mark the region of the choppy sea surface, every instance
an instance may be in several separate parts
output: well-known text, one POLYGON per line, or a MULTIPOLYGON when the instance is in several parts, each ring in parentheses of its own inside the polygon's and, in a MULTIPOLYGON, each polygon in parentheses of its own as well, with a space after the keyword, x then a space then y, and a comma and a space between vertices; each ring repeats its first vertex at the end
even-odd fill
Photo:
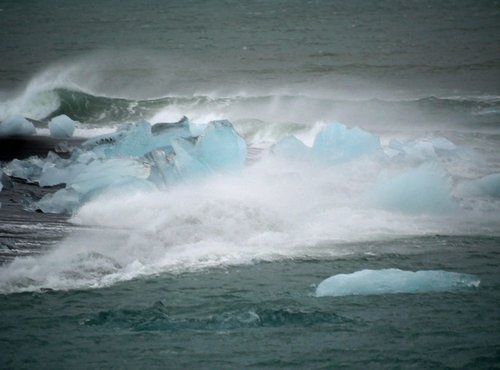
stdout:
MULTIPOLYGON (((114 190, 86 197, 73 210, 56 214, 35 212, 34 201, 63 189, 65 185, 43 188, 14 176, 12 158, 1 161, 0 231, 0 368, 214 368, 287 368, 316 369, 345 368, 491 369, 500 367, 500 7, 499 1, 252 1, 101 1, 71 2, 50 0, 42 2, 0 1, 0 122, 18 114, 34 121, 37 137, 49 137, 48 121, 63 113, 78 122, 74 136, 83 139, 125 130, 126 124, 145 121, 152 125, 188 118, 193 131, 227 119, 246 145, 246 160, 239 170, 183 179, 147 189, 114 190), (326 147, 317 139, 334 127, 338 130, 326 147), (366 154, 367 143, 377 142, 376 150, 366 154)), ((38 156, 28 162, 53 166, 52 157, 38 156)), ((145 162, 150 156, 126 160, 145 162)))

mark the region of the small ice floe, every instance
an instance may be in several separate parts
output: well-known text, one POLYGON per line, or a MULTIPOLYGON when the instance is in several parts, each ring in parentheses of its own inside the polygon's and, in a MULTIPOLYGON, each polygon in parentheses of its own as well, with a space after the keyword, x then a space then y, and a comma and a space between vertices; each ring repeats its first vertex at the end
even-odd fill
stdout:
POLYGON ((370 270, 363 270, 348 274, 340 274, 332 276, 324 280, 317 286, 315 294, 317 297, 332 296, 336 297, 354 295, 374 295, 404 293, 419 293, 442 292, 453 291, 466 288, 478 287, 480 283, 479 278, 473 275, 439 270, 419 271, 413 272, 392 268, 394 269, 370 270))

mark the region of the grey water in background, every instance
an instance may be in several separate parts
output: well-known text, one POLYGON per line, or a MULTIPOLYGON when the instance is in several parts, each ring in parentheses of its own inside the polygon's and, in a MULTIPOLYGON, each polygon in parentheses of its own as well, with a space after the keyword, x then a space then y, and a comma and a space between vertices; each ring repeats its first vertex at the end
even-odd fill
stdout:
MULTIPOLYGON (((144 101, 171 96, 189 99, 187 105, 204 111, 214 111, 198 101, 189 101, 195 96, 230 99, 213 102, 227 119, 258 119, 267 122, 308 122, 338 120, 346 124, 380 128, 407 126, 413 128, 443 126, 494 129, 499 121, 500 51, 500 7, 497 1, 348 1, 167 1, 107 1, 98 2, 36 1, 1 1, 0 46, 2 54, 0 73, 0 103, 30 90, 60 88, 89 93, 94 96, 130 99, 118 111, 134 106, 141 111, 144 101), (264 98, 256 101, 232 101, 236 96, 264 98)), ((17 112, 41 120, 53 113, 63 113, 92 123, 123 122, 127 115, 109 115, 109 105, 101 104, 93 114, 83 116, 74 113, 87 102, 78 100, 70 106, 37 114, 27 107, 2 112, 0 104, 0 117, 17 112)), ((135 114, 132 118, 151 118, 160 108, 146 103, 147 114, 135 114)))
MULTIPOLYGON (((498 1, 348 1, 209 1, 92 1, 78 2, 56 1, 2 1, 0 14, 2 63, 0 82, 2 89, 21 87, 35 74, 49 65, 108 50, 106 64, 101 71, 108 79, 98 83, 108 92, 136 94, 144 98, 161 95, 173 90, 190 90, 198 88, 273 88, 282 84, 298 88, 304 84, 320 89, 335 84, 338 90, 347 89, 356 92, 384 87, 398 92, 419 94, 498 95, 500 52, 500 7, 498 1)), ((92 79, 90 67, 87 78, 92 79)))
MULTIPOLYGON (((63 112, 85 124, 103 126, 144 118, 149 119, 170 106, 182 113, 208 117, 212 111, 234 121, 261 128, 288 123, 312 126, 318 120, 342 122, 383 131, 407 132, 422 128, 433 132, 446 130, 451 141, 485 152, 488 161, 478 164, 478 174, 499 172, 500 108, 500 1, 300 1, 296 0, 234 1, 128 1, 0 0, 0 112, 27 112, 43 121, 63 112), (44 109, 55 93, 57 105, 44 109)), ((497 227, 487 235, 430 235, 323 246, 350 251, 339 258, 294 258, 189 272, 160 274, 126 281, 104 288, 5 294, 0 295, 0 368, 270 368, 328 369, 333 368, 379 368, 492 369, 500 367, 500 310, 499 240, 497 227), (479 288, 445 293, 316 298, 313 289, 324 279, 335 274, 388 267, 414 271, 435 269, 474 274, 482 281, 479 288)), ((0 257, 3 264, 24 254, 37 255, 60 243, 73 226, 63 217, 23 212, 21 194, 3 190, 1 194, 0 257)), ((80 279, 79 273, 100 274, 92 265, 92 257, 100 262, 102 257, 90 254, 88 260, 70 261, 80 269, 67 272, 66 279, 80 279)), ((29 277, 20 284, 30 285, 29 277)))

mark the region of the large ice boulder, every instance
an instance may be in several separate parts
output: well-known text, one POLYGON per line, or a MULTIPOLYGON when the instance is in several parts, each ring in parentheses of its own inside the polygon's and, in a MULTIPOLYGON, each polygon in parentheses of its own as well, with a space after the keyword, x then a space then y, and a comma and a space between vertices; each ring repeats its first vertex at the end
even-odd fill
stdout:
POLYGON ((188 139, 180 138, 172 141, 172 154, 166 158, 166 164, 159 165, 158 161, 161 155, 155 152, 151 157, 155 164, 155 169, 162 173, 155 177, 166 179, 169 183, 183 180, 191 180, 206 176, 212 173, 235 173, 239 171, 243 168, 246 158, 246 143, 236 132, 232 126, 228 121, 212 121, 206 127, 202 135, 197 138, 192 138, 188 139))
POLYGON ((0 136, 24 136, 31 135, 35 134, 36 130, 32 123, 22 116, 18 115, 12 115, 7 118, 2 122, 0 124, 0 136))
POLYGON ((173 185, 182 181, 189 181, 215 173, 236 173, 243 168, 246 158, 246 143, 236 132, 229 121, 214 121, 206 124, 200 136, 192 137, 188 119, 184 117, 181 121, 174 123, 163 123, 152 126, 145 120, 121 126, 116 132, 89 139, 78 148, 73 150, 69 158, 63 158, 50 151, 45 159, 33 157, 23 160, 13 160, 4 167, 8 175, 21 178, 31 183, 37 183, 41 186, 65 185, 65 188, 45 196, 39 200, 33 200, 28 208, 57 213, 73 212, 86 202, 108 192, 143 190, 148 191, 173 185))
POLYGON ((306 146, 303 142, 293 135, 290 135, 285 137, 276 143, 271 149, 272 153, 280 157, 293 160, 304 161, 308 161, 312 160, 312 151, 310 147, 306 146))
POLYGON ((55 117, 50 121, 48 125, 51 137, 63 139, 72 137, 75 130, 76 123, 72 119, 65 115, 62 115, 55 117))
POLYGON ((95 160, 84 166, 79 166, 78 171, 74 171, 70 165, 67 170, 72 172, 72 176, 65 179, 66 187, 52 194, 48 194, 39 201, 34 204, 32 208, 39 209, 47 213, 70 213, 79 207, 82 202, 90 200, 103 193, 110 190, 115 191, 124 186, 131 190, 135 187, 142 190, 146 187, 150 191, 154 186, 146 181, 150 173, 149 166, 142 162, 131 158, 113 158, 102 160, 95 160))
POLYGON ((380 141, 378 137, 357 127, 349 128, 339 123, 332 123, 321 130, 316 137, 312 148, 315 156, 328 163, 339 163, 348 161, 354 159, 373 154, 380 149, 380 141))
POLYGON ((387 179, 382 179, 378 181, 374 188, 367 192, 364 197, 368 204, 375 207, 389 210, 415 214, 424 213, 442 213, 455 209, 455 204, 451 198, 451 186, 446 176, 440 168, 440 167, 432 163, 426 163, 414 169, 397 176, 387 179))
POLYGON ((88 140, 82 144, 84 150, 91 151, 101 157, 121 157, 125 156, 134 157, 141 157, 152 151, 159 149, 163 150, 168 154, 172 154, 172 142, 180 138, 190 138, 189 120, 184 118, 178 122, 172 123, 161 123, 153 126, 148 122, 143 120, 133 123, 122 125, 116 132, 95 137, 88 140))
POLYGON ((461 184, 457 188, 457 192, 459 195, 472 196, 487 196, 491 197, 500 198, 500 173, 496 173, 494 174, 488 175, 478 179, 467 181, 461 184))
POLYGON ((271 149, 272 153, 280 157, 297 161, 314 161, 317 163, 331 165, 339 164, 358 159, 375 154, 377 151, 381 150, 380 141, 378 137, 357 127, 349 128, 339 123, 332 123, 323 128, 316 136, 312 148, 307 146, 293 135, 287 136, 276 143, 271 149))
POLYGON ((246 158, 247 149, 245 141, 238 135, 229 121, 222 120, 220 121, 214 121, 210 122, 204 132, 198 139, 196 143, 196 155, 197 159, 206 165, 213 171, 231 172, 238 171, 243 168, 246 158))
POLYGON ((392 268, 394 269, 370 270, 363 270, 348 274, 338 274, 330 277, 320 283, 317 287, 315 292, 317 297, 332 296, 336 297, 354 295, 371 295, 404 293, 423 293, 453 291, 460 289, 478 287, 480 283, 480 279, 473 275, 454 272, 450 272, 438 270, 422 271, 406 271, 392 268))

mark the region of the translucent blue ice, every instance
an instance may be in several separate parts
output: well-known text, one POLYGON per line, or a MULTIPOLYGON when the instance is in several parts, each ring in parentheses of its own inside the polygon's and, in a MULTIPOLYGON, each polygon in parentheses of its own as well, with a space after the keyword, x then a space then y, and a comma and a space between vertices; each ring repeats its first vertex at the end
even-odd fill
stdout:
POLYGON ((245 164, 247 150, 245 141, 237 134, 230 122, 224 120, 220 121, 211 121, 196 143, 196 158, 214 171, 227 172, 233 172, 241 170, 245 164))
POLYGON ((80 204, 81 200, 80 194, 72 189, 61 189, 56 192, 47 194, 40 200, 30 205, 31 210, 40 210, 45 213, 70 213, 77 209, 80 204))
POLYGON ((4 168, 4 172, 9 176, 17 178, 23 179, 30 183, 34 183, 37 182, 42 172, 45 160, 38 157, 31 157, 24 160, 15 159, 8 163, 4 168))
POLYGON ((70 158, 64 159, 51 151, 45 159, 34 157, 23 160, 12 160, 5 168, 6 173, 11 176, 22 178, 29 182, 37 183, 41 186, 50 186, 65 184, 65 188, 44 197, 28 207, 32 209, 40 209, 45 212, 71 212, 87 201, 109 191, 118 191, 149 190, 172 185, 181 181, 195 179, 214 173, 232 173, 240 171, 243 167, 246 159, 246 143, 236 132, 229 121, 214 121, 204 125, 201 135, 197 137, 191 136, 189 121, 184 117, 181 121, 174 123, 163 123, 152 126, 145 120, 125 125, 113 133, 90 139, 83 143, 81 147, 73 151, 70 158))
POLYGON ((246 158, 246 143, 236 132, 232 126, 228 121, 214 121, 206 125, 202 135, 197 138, 183 139, 185 138, 178 138, 172 141, 171 145, 172 149, 172 153, 167 157, 158 152, 152 152, 148 157, 153 165, 152 179, 161 179, 161 180, 168 184, 183 180, 191 180, 202 177, 214 172, 225 173, 234 173, 239 171, 243 168, 246 158))
POLYGON ((57 138, 71 138, 75 130, 75 123, 72 119, 65 115, 61 115, 54 118, 50 121, 48 125, 51 136, 57 138))
POLYGON ((321 282, 317 287, 315 292, 317 297, 332 296, 336 297, 354 295, 371 295, 405 293, 424 293, 453 291, 466 288, 478 287, 481 281, 474 275, 452 272, 438 270, 434 271, 419 271, 415 272, 396 269, 384 269, 382 270, 363 270, 348 274, 340 274, 332 276, 321 282))
POLYGON ((272 152, 276 155, 283 158, 295 160, 302 160, 304 161, 312 159, 312 150, 301 141, 294 136, 290 135, 282 139, 278 142, 272 147, 272 152))
POLYGON ((474 196, 488 196, 498 198, 500 198, 500 173, 496 173, 474 180, 469 181, 462 184, 458 187, 458 191, 461 195, 474 196))
POLYGON ((143 121, 128 124, 121 127, 114 133, 102 135, 88 140, 82 145, 84 149, 92 151, 102 157, 118 157, 122 156, 137 157, 141 157, 150 152, 157 149, 162 149, 168 153, 172 152, 172 142, 179 138, 186 138, 190 137, 189 122, 185 117, 177 123, 164 123, 151 126, 149 122, 143 121))
POLYGON ((14 115, 5 119, 4 121, 0 123, 0 136, 14 136, 33 135, 36 131, 34 125, 24 117, 19 115, 14 115))
POLYGON ((451 188, 448 179, 441 169, 437 165, 425 163, 417 168, 398 176, 384 180, 378 181, 374 188, 365 194, 365 199, 369 205, 379 208, 395 211, 418 214, 419 213, 439 213, 449 211, 455 208, 455 204, 450 197, 451 188))
MULTIPOLYGON (((103 160, 94 160, 87 165, 82 167, 78 167, 78 171, 72 173, 73 176, 66 179, 66 188, 59 190, 53 194, 47 194, 32 207, 39 209, 47 213, 70 213, 75 210, 79 206, 81 202, 91 199, 111 189, 114 191, 125 186, 130 190, 148 188, 149 191, 154 186, 146 181, 150 173, 149 166, 141 162, 131 158, 114 158, 103 160)), ((70 166, 67 171, 74 170, 70 166)))
POLYGON ((465 152, 460 150, 456 145, 447 139, 442 137, 436 137, 409 141, 404 143, 396 139, 392 139, 387 147, 384 148, 385 153, 391 158, 396 158, 412 162, 421 163, 425 161, 434 161, 439 157, 453 155, 462 155, 466 154, 465 152))
POLYGON ((380 141, 378 137, 357 127, 350 129, 343 125, 338 123, 334 123, 327 126, 318 133, 316 137, 312 148, 315 155, 322 160, 329 163, 339 163, 348 161, 354 159, 373 154, 380 149, 380 141))
POLYGON ((353 128, 348 128, 340 123, 332 123, 321 130, 316 136, 312 148, 305 145, 302 141, 291 135, 284 138, 275 144, 272 148, 272 152, 276 155, 283 158, 302 161, 309 161, 313 160, 318 163, 329 164, 335 164, 342 163, 374 154, 381 149, 379 138, 357 127, 353 128))

